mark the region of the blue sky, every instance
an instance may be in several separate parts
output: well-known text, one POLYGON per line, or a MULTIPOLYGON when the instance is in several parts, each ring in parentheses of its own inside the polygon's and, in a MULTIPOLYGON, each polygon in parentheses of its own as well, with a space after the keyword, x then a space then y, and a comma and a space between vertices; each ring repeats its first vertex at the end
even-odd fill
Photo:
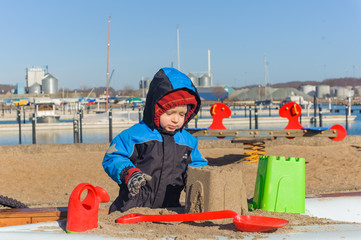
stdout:
POLYGON ((238 87, 253 84, 264 83, 264 55, 267 59, 267 66, 271 83, 294 81, 321 81, 327 78, 350 77, 361 77, 361 1, 353 0, 267 0, 233 0, 225 1, 185 0, 181 1, 113 0, 96 1, 90 0, 64 0, 60 1, 42 0, 0 0, 0 84, 8 84, 25 83, 25 68, 35 66, 48 66, 49 72, 59 80, 59 88, 77 88, 106 86, 108 17, 111 16, 109 71, 115 70, 109 86, 118 89, 126 87, 138 88, 139 80, 143 77, 151 78, 161 67, 177 66, 177 26, 180 34, 180 66, 183 73, 208 71, 208 50, 211 50, 211 63, 214 84, 225 84, 238 87))

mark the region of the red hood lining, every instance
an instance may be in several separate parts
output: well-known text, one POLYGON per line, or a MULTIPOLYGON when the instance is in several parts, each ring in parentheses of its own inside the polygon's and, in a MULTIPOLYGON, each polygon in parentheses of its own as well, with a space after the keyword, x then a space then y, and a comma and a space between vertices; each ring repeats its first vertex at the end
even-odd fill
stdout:
POLYGON ((177 90, 179 91, 172 92, 164 96, 159 100, 155 106, 154 119, 154 124, 158 127, 160 127, 160 116, 165 112, 171 108, 181 105, 190 105, 191 107, 187 113, 187 114, 185 118, 185 123, 193 113, 195 110, 198 103, 194 95, 193 95, 186 91, 182 90, 177 90))

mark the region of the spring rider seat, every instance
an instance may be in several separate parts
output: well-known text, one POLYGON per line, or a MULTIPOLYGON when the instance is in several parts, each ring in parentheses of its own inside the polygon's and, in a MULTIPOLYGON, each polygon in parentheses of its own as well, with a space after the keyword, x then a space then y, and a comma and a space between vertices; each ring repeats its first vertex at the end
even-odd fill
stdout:
POLYGON ((215 103, 211 106, 210 111, 210 113, 213 119, 212 124, 207 128, 212 129, 226 129, 226 128, 223 123, 223 119, 231 116, 231 110, 226 104, 220 103, 215 103))

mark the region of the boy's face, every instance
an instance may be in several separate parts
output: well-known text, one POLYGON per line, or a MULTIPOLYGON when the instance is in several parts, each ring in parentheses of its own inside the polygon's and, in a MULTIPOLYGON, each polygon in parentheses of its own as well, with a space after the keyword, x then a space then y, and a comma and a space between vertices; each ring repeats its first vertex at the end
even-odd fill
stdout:
POLYGON ((188 110, 186 105, 181 105, 172 108, 168 110, 160 116, 160 126, 164 129, 170 132, 172 132, 182 127, 184 123, 185 119, 185 116, 188 110))

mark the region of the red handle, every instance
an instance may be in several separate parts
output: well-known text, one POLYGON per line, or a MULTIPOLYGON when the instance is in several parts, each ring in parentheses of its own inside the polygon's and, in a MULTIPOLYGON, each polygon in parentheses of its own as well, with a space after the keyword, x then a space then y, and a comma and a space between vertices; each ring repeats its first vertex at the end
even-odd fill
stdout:
POLYGON ((182 214, 159 215, 145 215, 137 213, 130 214, 120 217, 116 221, 117 223, 128 224, 140 222, 177 222, 192 221, 213 220, 218 219, 233 218, 238 215, 236 212, 229 210, 224 210, 222 211, 218 211, 198 213, 182 214))

